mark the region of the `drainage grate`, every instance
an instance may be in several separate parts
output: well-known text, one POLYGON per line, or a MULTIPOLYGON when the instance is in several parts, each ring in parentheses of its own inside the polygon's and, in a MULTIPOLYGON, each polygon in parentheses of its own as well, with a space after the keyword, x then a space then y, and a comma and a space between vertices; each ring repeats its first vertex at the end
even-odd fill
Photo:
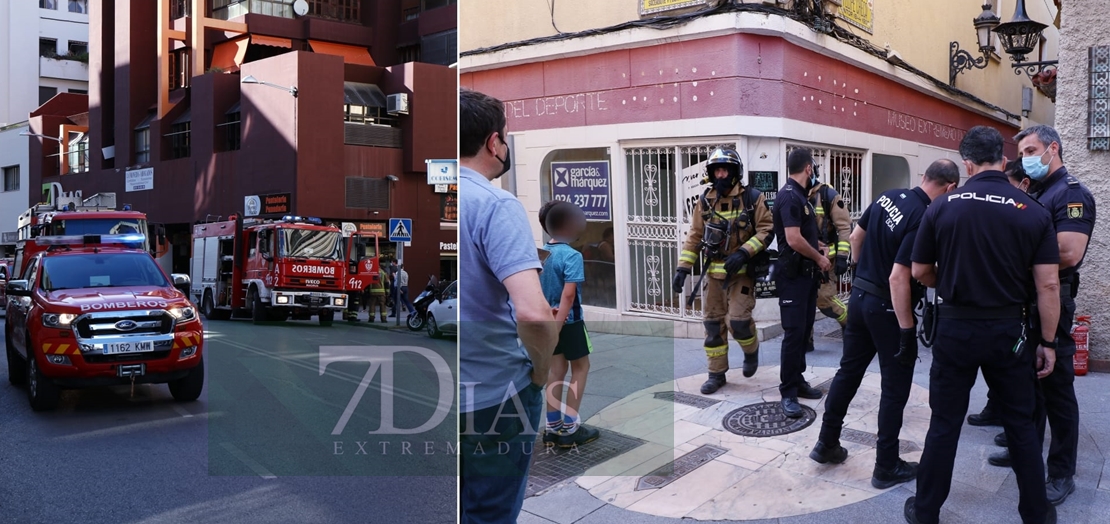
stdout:
MULTIPOLYGON (((863 445, 874 448, 877 447, 877 434, 847 428, 843 428, 840 439, 850 442, 863 445)), ((904 440, 899 440, 899 454, 921 451, 921 448, 915 443, 904 440)))
POLYGON ((545 490, 566 480, 583 474, 590 468, 602 463, 642 445, 646 441, 608 430, 602 429, 600 439, 571 449, 545 448, 541 436, 535 444, 535 454, 531 468, 526 490, 526 497, 532 497, 545 490))
POLYGON ((780 402, 764 402, 743 407, 733 411, 724 417, 722 423, 725 429, 737 435, 753 437, 770 437, 788 434, 804 429, 813 423, 816 418, 816 412, 809 407, 802 404, 803 416, 796 419, 788 418, 783 411, 780 402))
POLYGON ((686 454, 640 478, 634 491, 650 489, 656 489, 666 486, 719 456, 724 455, 728 450, 720 447, 706 444, 701 446, 686 454))
POLYGON ((711 399, 695 395, 680 392, 668 391, 666 392, 656 392, 653 397, 657 399, 668 400, 677 403, 691 406, 703 409, 710 407, 722 401, 711 399))

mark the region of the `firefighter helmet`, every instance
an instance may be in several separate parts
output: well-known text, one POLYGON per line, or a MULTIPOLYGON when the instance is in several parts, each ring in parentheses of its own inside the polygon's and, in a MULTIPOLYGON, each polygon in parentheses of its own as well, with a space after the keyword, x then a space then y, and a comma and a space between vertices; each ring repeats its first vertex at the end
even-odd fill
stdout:
POLYGON ((706 169, 708 181, 712 183, 717 184, 713 172, 716 167, 725 167, 729 172, 727 187, 731 187, 740 183, 743 172, 743 164, 738 154, 735 150, 718 148, 713 151, 707 162, 706 169))

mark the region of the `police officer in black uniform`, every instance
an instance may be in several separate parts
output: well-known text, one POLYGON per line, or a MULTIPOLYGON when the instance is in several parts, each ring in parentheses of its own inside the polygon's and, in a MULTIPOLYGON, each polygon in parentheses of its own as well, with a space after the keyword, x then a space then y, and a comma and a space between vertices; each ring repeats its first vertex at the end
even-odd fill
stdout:
POLYGON ((911 259, 913 278, 934 289, 940 298, 930 380, 931 419, 917 478, 917 495, 908 499, 903 510, 908 523, 938 523, 940 509, 949 493, 958 441, 971 390, 980 369, 1002 408, 1001 416, 1014 458, 1013 465, 1019 490, 1019 512, 1024 524, 1056 523, 1056 513, 1045 497, 1043 461, 1033 419, 1036 378, 1050 375, 1055 364, 1055 328, 1059 315, 1059 252, 1050 214, 1029 196, 1012 186, 1003 172, 1003 138, 996 129, 978 125, 969 130, 960 144, 960 153, 970 178, 965 187, 933 202, 920 224, 911 259), (1034 301, 1034 288, 1042 330, 1028 330, 1027 307, 1034 301))
MULTIPOLYGON (((1060 317, 1057 330, 1059 346, 1056 352, 1058 361, 1054 372, 1039 382, 1040 388, 1036 413, 1037 433, 1043 444, 1046 422, 1051 432, 1051 440, 1047 461, 1046 493, 1050 504, 1060 505, 1074 492, 1079 431, 1079 410, 1074 388, 1074 362, 1075 344, 1070 335, 1079 283, 1079 270, 1085 255, 1095 223, 1095 204, 1092 194, 1078 179, 1069 174, 1063 163, 1063 151, 1059 134, 1050 126, 1038 125, 1026 129, 1013 138, 1018 141, 1024 172, 1033 181, 1028 191, 1052 214, 1060 250, 1060 317)), ((1008 450, 989 456, 990 464, 1007 467, 1013 464, 1008 450)), ((983 411, 988 414, 997 411, 996 400, 991 400, 983 411)), ((995 439, 1001 444, 1007 444, 1004 433, 995 439)))
POLYGON ((879 360, 882 392, 878 414, 878 435, 876 462, 871 483, 878 490, 915 479, 918 465, 900 460, 898 438, 902 426, 904 409, 909 397, 917 354, 914 303, 924 296, 924 286, 911 281, 911 253, 921 219, 931 201, 955 189, 959 182, 959 169, 952 160, 940 159, 929 165, 918 188, 887 190, 866 210, 849 238, 856 267, 844 336, 844 354, 827 396, 819 440, 809 457, 819 463, 842 463, 849 454, 839 441, 846 412, 876 354, 879 360))
POLYGON ((773 211, 774 237, 779 240, 780 254, 775 273, 784 338, 781 346, 780 381, 781 404, 785 415, 791 418, 799 418, 804 414, 797 398, 820 399, 822 392, 810 386, 802 377, 806 366, 805 350, 815 318, 816 300, 820 277, 831 269, 831 262, 818 248, 816 214, 807 197, 809 190, 819 181, 811 152, 800 147, 791 152, 786 162, 790 174, 785 185, 778 191, 773 211))

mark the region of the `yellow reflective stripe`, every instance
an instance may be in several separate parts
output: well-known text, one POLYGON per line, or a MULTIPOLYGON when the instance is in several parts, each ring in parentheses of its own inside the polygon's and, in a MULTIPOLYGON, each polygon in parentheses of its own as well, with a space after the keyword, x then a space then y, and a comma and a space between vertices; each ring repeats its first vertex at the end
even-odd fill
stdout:
POLYGON ((743 210, 734 210, 732 211, 719 211, 715 212, 714 216, 718 215, 726 219, 734 219, 740 216, 743 210))
POLYGON ((749 346, 756 343, 758 339, 754 336, 746 339, 741 339, 737 341, 743 346, 749 346))
POLYGON ((683 250, 680 255, 679 260, 681 262, 685 262, 692 263, 696 262, 697 254, 693 252, 687 250, 683 250))
POLYGON ((715 346, 711 347, 707 346, 704 348, 706 353, 708 357, 717 357, 726 355, 728 350, 728 344, 721 346, 715 346))
POLYGON ((837 247, 838 251, 842 251, 846 252, 850 251, 850 243, 846 241, 842 241, 838 242, 837 247))
POLYGON ((815 212, 816 210, 816 214, 820 215, 824 215, 825 213, 823 207, 824 206, 817 206, 815 212))
POLYGON ((753 253, 757 252, 763 248, 764 244, 756 237, 751 237, 744 245, 750 248, 753 253))

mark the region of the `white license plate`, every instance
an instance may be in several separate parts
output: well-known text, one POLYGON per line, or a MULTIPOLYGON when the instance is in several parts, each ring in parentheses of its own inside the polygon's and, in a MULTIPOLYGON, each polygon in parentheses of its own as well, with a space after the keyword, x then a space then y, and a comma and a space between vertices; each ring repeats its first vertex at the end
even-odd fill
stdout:
POLYGON ((141 352, 149 352, 153 351, 153 341, 136 341, 138 342, 116 343, 104 344, 103 349, 103 354, 121 354, 141 352))

